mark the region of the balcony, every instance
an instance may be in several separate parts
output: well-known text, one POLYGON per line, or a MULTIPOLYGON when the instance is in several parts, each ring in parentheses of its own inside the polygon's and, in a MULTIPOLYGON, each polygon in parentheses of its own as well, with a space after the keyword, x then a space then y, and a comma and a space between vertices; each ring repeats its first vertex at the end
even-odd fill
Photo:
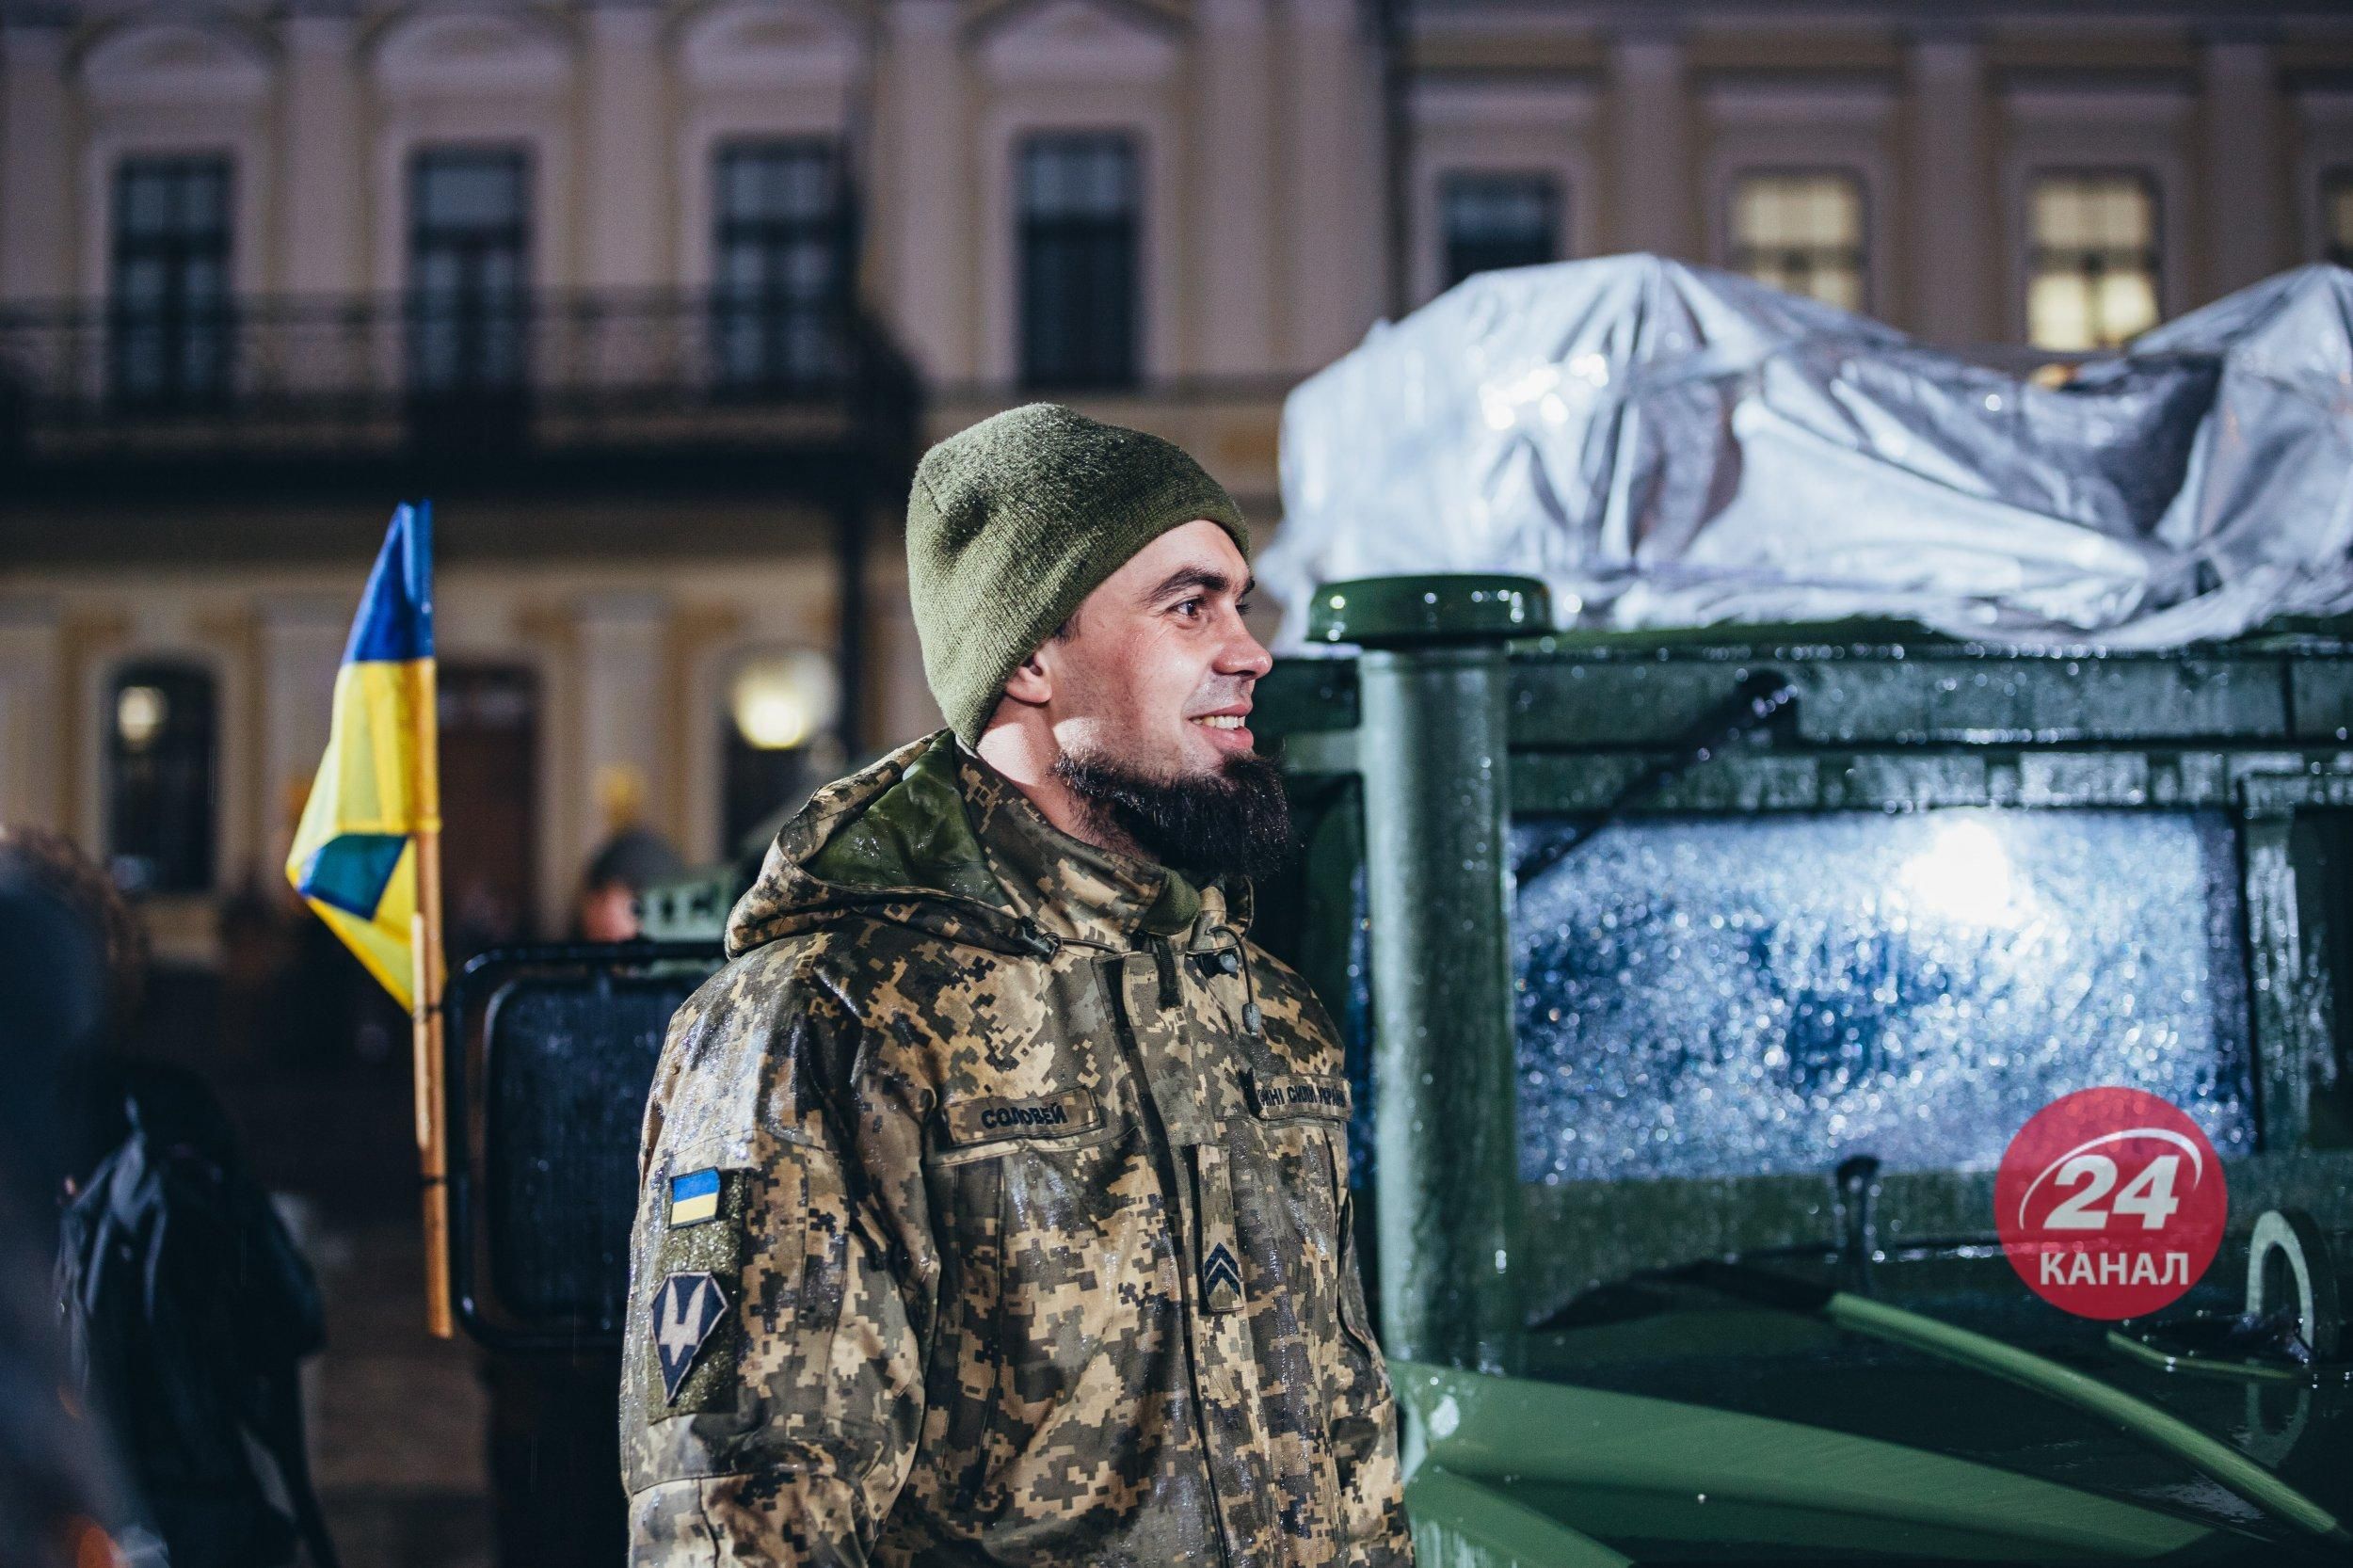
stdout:
POLYGON ((227 308, 133 316, 100 305, 0 310, 0 463, 16 496, 89 501, 112 495, 183 494, 192 483, 207 497, 439 488, 790 488, 825 498, 903 485, 920 431, 920 395, 912 368, 871 317, 846 308, 697 291, 560 293, 428 303, 408 296, 244 299, 227 308))

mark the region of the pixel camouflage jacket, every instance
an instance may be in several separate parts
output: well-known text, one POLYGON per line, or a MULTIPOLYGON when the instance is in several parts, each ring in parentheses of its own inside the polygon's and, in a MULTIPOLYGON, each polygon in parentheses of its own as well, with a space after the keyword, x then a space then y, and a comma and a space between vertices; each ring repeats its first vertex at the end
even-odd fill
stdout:
POLYGON ((1301 979, 1243 938, 1248 904, 1061 835, 1015 790, 943 731, 821 792, 780 836, 728 923, 729 963, 673 1019, 646 1116, 620 1433, 635 1563, 1149 1564, 1156 1568, 1411 1564, 1388 1378, 1369 1333, 1348 1224, 1345 1079, 1332 1025, 1301 979))

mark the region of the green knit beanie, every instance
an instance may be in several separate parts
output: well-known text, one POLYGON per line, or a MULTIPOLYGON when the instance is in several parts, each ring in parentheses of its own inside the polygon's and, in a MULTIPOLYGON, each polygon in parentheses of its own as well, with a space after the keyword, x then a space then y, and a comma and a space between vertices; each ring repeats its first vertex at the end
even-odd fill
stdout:
POLYGON ((1228 493, 1182 450, 1159 437, 1093 421, 1064 407, 1039 402, 999 413, 933 446, 914 474, 906 524, 910 600, 930 688, 957 736, 975 744, 1012 673, 1066 620, 1095 588, 1160 534, 1199 519, 1222 524, 1247 559, 1250 545, 1244 519, 1228 493))

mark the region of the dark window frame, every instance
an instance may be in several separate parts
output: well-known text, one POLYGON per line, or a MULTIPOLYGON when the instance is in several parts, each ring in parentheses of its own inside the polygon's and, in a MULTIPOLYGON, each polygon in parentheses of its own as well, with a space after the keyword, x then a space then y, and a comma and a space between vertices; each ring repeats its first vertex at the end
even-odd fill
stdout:
POLYGON ((408 382, 412 395, 436 400, 499 400, 520 396, 529 380, 536 167, 533 150, 527 143, 424 143, 410 150, 407 166, 406 295, 408 316, 408 382), (428 184, 437 170, 465 166, 506 165, 517 192, 513 216, 496 223, 446 223, 428 216, 428 184), (454 261, 461 275, 456 286, 443 291, 423 276, 429 264, 444 258, 454 261), (501 258, 512 264, 512 281, 504 285, 487 275, 501 258))
POLYGON ((713 184, 711 316, 712 381, 724 394, 784 393, 826 381, 840 373, 843 360, 837 326, 842 321, 847 255, 845 168, 840 140, 822 134, 727 139, 712 149, 711 168, 713 184), (819 160, 826 188, 822 207, 809 213, 746 214, 732 209, 733 172, 740 161, 819 160), (795 257, 810 248, 821 248, 824 260, 815 284, 804 286, 792 276, 795 257), (746 287, 730 275, 736 256, 755 257, 759 280, 746 287))
POLYGON ((215 670, 199 660, 161 656, 130 660, 114 670, 104 692, 106 852, 113 877, 127 891, 144 894, 201 894, 216 886, 222 747, 220 680, 215 670), (155 687, 165 695, 165 712, 156 731, 144 743, 135 745, 123 732, 120 715, 125 692, 142 686, 155 687))
POLYGON ((236 185, 235 158, 228 151, 130 154, 117 161, 112 173, 108 262, 108 395, 118 406, 158 412, 215 408, 231 397, 234 376, 233 277, 236 185), (208 227, 143 228, 134 222, 135 186, 156 180, 174 187, 163 200, 173 209, 184 208, 196 183, 213 184, 215 221, 208 227), (128 278, 142 267, 154 267, 162 283, 152 302, 135 297, 128 278), (210 301, 191 298, 199 269, 209 267, 216 282, 210 301))
POLYGON ((2056 255, 2084 255, 2093 264, 2076 275, 2095 283, 2105 271, 2107 259, 2125 253, 2117 248, 2096 252, 2085 248, 2064 248, 2042 245, 2036 236, 2034 211, 2039 187, 2048 180, 2099 181, 2122 179, 2139 186, 2149 201, 2149 239, 2144 252, 2155 312, 2153 326, 2166 318, 2165 216, 2164 184, 2155 169, 2143 164, 2053 164, 2033 166, 2025 171, 2020 219, 2025 260, 2024 280, 2026 337, 2032 337, 2032 288, 2049 258, 2056 255))
POLYGON ((1016 211, 1019 379, 1024 388, 1104 391, 1132 389, 1144 376, 1144 286, 1143 239, 1146 150, 1142 134, 1128 128, 1104 130, 1053 130, 1026 134, 1016 142, 1013 163, 1016 211), (1040 213, 1030 199, 1034 161, 1049 152, 1109 154, 1125 163, 1120 211, 1040 213))
POLYGON ((1435 192, 1440 290, 1448 289, 1481 272, 1518 266, 1547 264, 1563 259, 1569 198, 1563 180, 1552 169, 1494 167, 1450 168, 1440 172, 1435 192), (1471 185, 1520 185, 1537 194, 1543 214, 1542 243, 1514 252, 1510 242, 1494 237, 1467 238, 1459 235, 1453 224, 1457 204, 1471 185))
MULTIPOLYGON (((1836 163, 1742 165, 1731 171, 1723 192, 1723 233, 1726 268, 1753 279, 1757 263, 1764 258, 1801 258, 1801 266, 1783 266, 1777 270, 1810 274, 1826 256, 1845 258, 1857 280, 1856 312, 1868 312, 1875 298, 1873 264, 1875 217, 1869 182, 1861 167, 1836 163), (1826 177, 1843 181, 1856 197, 1857 237, 1849 251, 1832 246, 1785 247, 1750 246, 1739 234, 1739 207, 1744 183, 1756 179, 1815 179, 1826 177)), ((1807 290, 1803 297, 1820 298, 1807 290)))

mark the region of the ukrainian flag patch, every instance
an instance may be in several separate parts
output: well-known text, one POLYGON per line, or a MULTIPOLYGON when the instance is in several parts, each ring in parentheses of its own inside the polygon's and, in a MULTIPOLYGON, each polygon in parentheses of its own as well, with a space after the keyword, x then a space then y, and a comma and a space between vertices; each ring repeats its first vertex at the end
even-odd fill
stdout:
POLYGON ((680 1175, 671 1177, 668 1225, 671 1229, 696 1224, 714 1219, 719 1211, 721 1182, 719 1171, 712 1167, 680 1175))

